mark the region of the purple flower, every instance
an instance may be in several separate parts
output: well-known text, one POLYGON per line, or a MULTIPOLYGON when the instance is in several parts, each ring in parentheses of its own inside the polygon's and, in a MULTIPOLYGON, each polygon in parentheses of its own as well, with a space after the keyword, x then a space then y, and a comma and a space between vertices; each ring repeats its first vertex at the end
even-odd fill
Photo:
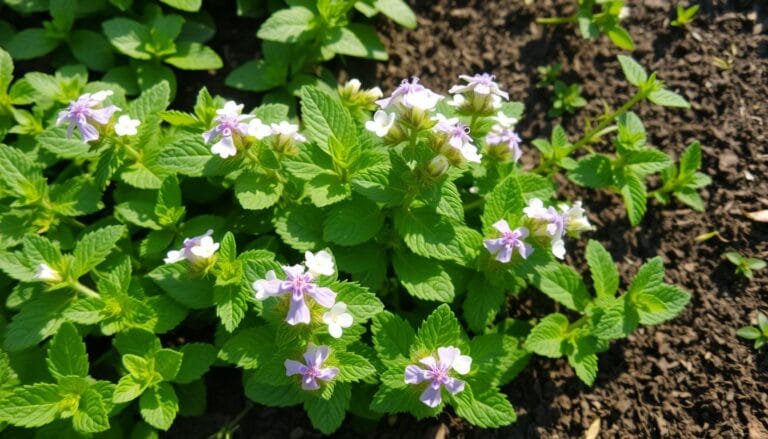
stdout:
POLYGON ((523 227, 519 227, 512 231, 507 222, 502 219, 493 224, 493 227, 502 234, 501 237, 494 239, 488 239, 484 240, 484 245, 496 258, 499 262, 508 263, 511 259, 514 250, 517 249, 519 254, 525 259, 533 252, 533 247, 522 240, 527 237, 529 233, 527 228, 523 227))
POLYGON ((255 297, 259 300, 264 300, 271 297, 290 294, 290 304, 286 322, 291 325, 296 325, 300 323, 309 324, 311 320, 310 310, 305 300, 307 294, 320 305, 326 308, 331 308, 335 304, 336 294, 331 289, 317 286, 314 282, 314 277, 311 272, 306 272, 304 266, 299 264, 292 266, 282 266, 286 280, 277 279, 273 269, 266 273, 265 278, 255 281, 252 286, 256 293, 255 297))
POLYGON ((209 144, 219 139, 211 148, 211 152, 218 155, 223 159, 236 155, 237 151, 235 144, 235 138, 238 136, 247 136, 249 133, 249 126, 247 122, 255 116, 249 115, 242 115, 243 105, 235 103, 234 101, 227 101, 223 108, 216 110, 217 116, 214 120, 216 126, 202 134, 205 143, 209 144))
POLYGON ((477 147, 473 144, 473 140, 469 135, 469 127, 463 123, 457 118, 447 118, 441 114, 437 114, 435 119, 438 123, 432 128, 435 132, 447 135, 447 142, 450 147, 460 152, 462 157, 468 161, 478 163, 481 161, 481 156, 477 151, 477 147))
MULTIPOLYGON (((523 211, 527 217, 544 226, 543 230, 540 234, 547 234, 551 239, 552 252, 559 259, 563 259, 565 255, 566 251, 563 238, 566 232, 576 233, 591 230, 592 227, 585 215, 585 211, 581 206, 581 201, 577 202, 572 206, 562 205, 560 211, 553 207, 545 208, 542 200, 535 198, 529 199, 529 205, 523 211)), ((538 229, 534 229, 535 234, 538 229)))
POLYGON ((404 380, 406 384, 420 384, 426 381, 428 385, 421 395, 420 400, 426 405, 432 408, 437 407, 442 401, 441 388, 445 387, 451 394, 456 394, 464 390, 465 382, 450 376, 451 370, 463 375, 469 372, 472 361, 471 357, 461 354, 459 349, 452 346, 437 348, 438 360, 431 356, 423 358, 418 362, 428 367, 423 369, 415 365, 410 365, 405 368, 404 380))
POLYGON ((420 84, 418 78, 413 77, 411 81, 403 80, 400 85, 395 89, 390 97, 377 100, 376 102, 382 110, 392 106, 402 106, 406 108, 415 108, 427 111, 433 110, 442 96, 435 93, 420 84))
POLYGON ((471 91, 478 95, 488 96, 489 95, 496 95, 506 100, 510 99, 508 93, 501 90, 495 80, 495 76, 485 73, 472 76, 464 75, 460 75, 460 78, 468 83, 465 85, 455 85, 449 90, 449 94, 464 93, 471 91))
POLYGON ((330 351, 328 346, 315 346, 310 344, 303 356, 306 364, 302 364, 301 362, 289 359, 285 360, 284 364, 286 371, 286 376, 302 375, 301 385, 303 390, 318 390, 320 386, 317 380, 329 381, 334 379, 339 374, 339 369, 334 367, 324 368, 322 366, 329 356, 330 351))
POLYGON ((516 163, 522 157, 522 151, 520 147, 521 139, 513 129, 505 127, 499 125, 495 125, 490 133, 486 137, 485 142, 490 147, 498 147, 500 146, 504 148, 503 155, 510 154, 516 163))
POLYGON ((69 106, 64 110, 60 111, 56 121, 56 126, 64 122, 68 122, 67 138, 71 138, 75 127, 77 127, 82 139, 85 143, 99 139, 99 133, 97 129, 93 124, 102 126, 108 124, 112 116, 115 112, 121 110, 117 106, 111 105, 103 108, 99 108, 104 100, 114 93, 110 90, 106 90, 94 93, 86 93, 80 96, 77 100, 70 102, 69 106))

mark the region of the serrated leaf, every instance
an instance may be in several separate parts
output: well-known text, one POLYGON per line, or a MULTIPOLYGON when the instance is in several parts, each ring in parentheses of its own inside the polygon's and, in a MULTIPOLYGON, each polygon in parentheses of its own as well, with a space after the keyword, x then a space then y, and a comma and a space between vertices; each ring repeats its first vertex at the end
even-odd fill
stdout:
POLYGON ((380 361, 386 364, 393 364, 400 360, 409 358, 410 354, 410 347, 415 338, 415 333, 412 327, 404 319, 389 312, 382 312, 374 317, 372 326, 373 340, 373 344, 380 361))
POLYGON ((263 362, 272 356, 269 347, 274 341, 275 337, 274 331, 269 328, 264 326, 244 329, 237 332, 226 341, 219 352, 218 357, 222 360, 235 365, 244 369, 255 369, 263 362))
POLYGON ((590 302, 591 298, 581 277, 578 273, 568 266, 560 264, 548 265, 536 269, 537 276, 534 276, 534 284, 538 288, 545 294, 554 300, 573 310, 579 311, 583 311, 590 302))
POLYGON ((338 364, 340 371, 337 379, 342 382, 358 382, 376 374, 376 369, 365 357, 351 352, 336 352, 333 354, 338 364))
POLYGON ((169 349, 160 349, 154 354, 155 360, 155 369, 165 381, 170 381, 175 379, 180 369, 183 359, 183 353, 169 349))
POLYGON ((457 319, 447 304, 442 304, 425 319, 419 328, 412 351, 417 352, 422 350, 430 353, 440 347, 451 346, 455 346, 461 342, 462 336, 461 328, 457 319))
POLYGON ((213 301, 216 306, 216 313, 225 328, 228 332, 234 331, 243 319, 248 308, 248 291, 241 288, 240 284, 229 284, 225 285, 215 285, 213 291, 213 301))
POLYGON ((411 295, 420 299, 449 303, 453 301, 455 292, 450 276, 438 262, 404 251, 395 252, 392 262, 396 275, 401 283, 411 295))
POLYGON ((639 315, 635 307, 628 294, 624 294, 615 300, 604 309, 598 310, 595 314, 597 320, 593 332, 596 337, 608 340, 626 337, 632 333, 636 329, 639 324, 639 315))
POLYGON ((494 389, 489 390, 475 397, 471 389, 468 385, 463 391, 451 397, 455 402, 454 406, 457 414, 468 421, 472 424, 484 428, 495 428, 511 424, 516 421, 516 414, 514 409, 506 397, 494 389))
POLYGON ((618 182, 630 222, 634 226, 639 224, 645 214, 647 208, 646 189, 644 182, 638 177, 632 173, 626 171, 617 178, 618 182))
POLYGON ((158 429, 165 431, 169 429, 173 422, 179 409, 178 400, 177 396, 173 388, 169 383, 161 382, 157 386, 148 389, 142 395, 139 401, 140 412, 143 419, 150 425, 158 429))
POLYGON ((313 250, 324 247, 323 234, 322 219, 324 215, 323 211, 311 205, 292 205, 278 213, 274 219, 275 230, 285 243, 296 250, 301 251, 313 250))
POLYGON ((344 146, 351 147, 358 143, 355 126, 349 111, 338 101, 326 93, 316 88, 304 87, 302 90, 301 109, 306 132, 309 138, 315 142, 326 152, 330 152, 328 144, 329 138, 333 136, 344 146))
POLYGON ((213 70, 220 69, 223 65, 223 61, 213 49, 207 46, 194 42, 179 42, 177 45, 177 50, 175 54, 169 57, 164 59, 165 62, 183 70, 213 70))
POLYGON ((314 13, 308 8, 301 6, 295 6, 285 9, 279 10, 271 15, 261 26, 258 31, 257 36, 259 39, 285 43, 298 43, 308 40, 314 34, 313 29, 313 23, 315 19, 314 13))
POLYGON ((17 387, 9 394, 0 399, 0 420, 16 426, 31 428, 41 426, 54 421, 60 412, 60 404, 62 399, 57 385, 46 383, 39 383, 35 384, 17 387))
POLYGON ((628 82, 638 87, 647 82, 648 78, 647 72, 645 70, 639 63, 629 56, 623 55, 618 55, 618 59, 623 72, 628 82))
POLYGON ((682 108, 686 109, 690 108, 690 104, 680 95, 670 90, 664 89, 660 90, 654 91, 648 95, 648 99, 655 104, 667 107, 682 108))
POLYGON ((356 23, 352 23, 344 27, 335 27, 328 32, 323 49, 331 51, 339 54, 383 61, 388 60, 387 51, 383 44, 379 39, 375 29, 363 24, 356 23))
POLYGON ((149 29, 142 24, 126 18, 119 17, 106 21, 102 23, 102 29, 112 45, 120 52, 133 58, 146 60, 151 59, 151 55, 145 51, 145 45, 152 42, 149 29))
POLYGON ((417 20, 416 16, 407 3, 402 0, 374 0, 373 5, 380 12, 400 25, 410 29, 416 28, 417 24, 417 20))
POLYGON ((265 209, 272 206, 279 200, 283 190, 283 184, 275 178, 265 174, 250 172, 243 172, 235 181, 235 194, 242 207, 246 209, 255 210, 265 209))
POLYGON ((80 433, 96 433, 106 431, 110 428, 108 412, 106 404, 101 394, 93 388, 89 388, 84 390, 82 394, 80 394, 78 407, 73 416, 73 428, 80 433))
POLYGON ((501 308, 506 296, 506 292, 503 286, 496 285, 490 282, 483 276, 476 276, 467 286, 467 295, 463 305, 464 317, 470 329, 480 334, 494 319, 501 308))
POLYGON ((486 200, 482 217, 483 227, 483 231, 489 231, 494 223, 501 219, 505 219, 512 214, 516 215, 520 214, 525 206, 525 200, 522 193, 522 189, 519 180, 515 175, 511 175, 499 183, 488 196, 486 200))
POLYGON ((482 237, 474 230, 458 224, 448 218, 435 213, 425 207, 402 212, 397 212, 395 216, 395 227, 409 248, 416 254, 424 257, 447 261, 452 261, 462 265, 470 265, 477 255, 482 243, 482 237))
POLYGON ((635 295, 633 299, 636 305, 641 324, 654 325, 671 319, 677 316, 683 310, 690 300, 690 294, 671 285, 663 285, 650 290, 644 290, 635 295))
POLYGON ((576 167, 570 170, 567 175, 569 179, 580 185, 592 188, 604 188, 610 186, 613 181, 613 174, 611 162, 609 158, 600 154, 590 154, 581 159, 576 162, 576 167))
POLYGON ((613 297, 618 289, 619 283, 619 274, 613 259, 606 249, 598 241, 590 240, 587 245, 586 250, 586 257, 591 273, 595 291, 598 297, 613 297))
POLYGON ((669 156, 663 152, 652 148, 644 148, 636 150, 631 150, 623 157, 625 165, 632 169, 633 173, 641 177, 661 171, 673 164, 669 156))
POLYGON ((344 420, 351 396, 351 388, 349 384, 339 383, 335 385, 333 393, 330 399, 326 400, 319 397, 309 398, 305 400, 304 407, 314 427, 325 434, 331 434, 339 428, 344 420))
POLYGON ((217 351, 212 345, 204 343, 187 343, 181 347, 180 351, 183 355, 181 366, 173 381, 177 383, 190 383, 201 378, 205 374, 216 359, 217 355, 217 351))
POLYGON ((80 336, 75 326, 70 323, 66 323, 61 326, 49 345, 47 359, 48 369, 55 378, 70 375, 84 377, 88 376, 89 363, 85 345, 80 336))
POLYGON ((566 338, 569 326, 569 322, 567 317, 558 313, 553 313, 542 319, 537 325, 533 327, 525 342, 525 348, 530 351, 542 356, 553 358, 558 358, 566 354, 566 338))
POLYGON ((384 217, 376 204, 364 198, 353 198, 337 205, 329 212, 324 222, 323 233, 323 240, 345 246, 352 246, 361 244, 371 239, 378 233, 384 222, 384 217))
POLYGON ((24 304, 19 313, 15 315, 5 331, 4 349, 11 352, 22 350, 38 343, 56 332, 64 320, 62 314, 72 300, 71 296, 60 294, 45 294, 24 304))
POLYGON ((107 226, 86 234, 77 243, 73 252, 74 260, 71 270, 75 278, 79 277, 87 273, 105 260, 115 247, 117 242, 122 236, 126 234, 126 228, 123 226, 107 226))

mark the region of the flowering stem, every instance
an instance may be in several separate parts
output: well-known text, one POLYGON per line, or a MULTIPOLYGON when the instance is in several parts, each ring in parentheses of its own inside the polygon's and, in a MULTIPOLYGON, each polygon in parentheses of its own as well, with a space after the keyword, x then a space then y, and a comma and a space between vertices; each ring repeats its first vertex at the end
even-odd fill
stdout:
POLYGON ((550 25, 554 25, 570 23, 576 22, 579 18, 575 15, 571 16, 563 17, 546 17, 536 18, 536 23, 541 24, 550 25))
POLYGON ((100 299, 101 297, 99 293, 77 281, 74 281, 71 285, 73 289, 74 289, 78 292, 82 293, 89 297, 94 298, 100 299))

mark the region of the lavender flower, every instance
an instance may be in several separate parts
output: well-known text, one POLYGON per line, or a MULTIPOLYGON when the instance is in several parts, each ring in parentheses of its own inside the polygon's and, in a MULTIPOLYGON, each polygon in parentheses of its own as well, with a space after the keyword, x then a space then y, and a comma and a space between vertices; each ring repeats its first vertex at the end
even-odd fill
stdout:
POLYGON ((249 115, 242 115, 243 105, 232 101, 227 101, 223 108, 216 110, 217 116, 214 120, 215 126, 211 129, 202 135, 206 145, 216 141, 211 148, 211 152, 218 155, 223 159, 236 155, 237 151, 235 140, 240 136, 247 136, 249 133, 249 127, 247 122, 255 116, 249 115))
POLYGON ((469 134, 469 127, 461 122, 456 118, 447 118, 441 114, 437 114, 435 119, 437 123, 433 128, 434 132, 442 134, 446 136, 448 145, 455 150, 458 151, 465 160, 478 163, 481 161, 481 156, 477 151, 477 147, 472 143, 473 141, 469 134))
POLYGON ((382 110, 389 108, 390 106, 401 107, 408 109, 414 108, 425 111, 432 111, 443 96, 437 94, 420 84, 418 77, 413 77, 411 81, 403 80, 400 85, 395 89, 390 97, 377 100, 376 102, 382 110))
POLYGON ((450 376, 451 369, 461 375, 467 374, 471 368, 472 358, 461 354, 459 349, 452 346, 437 348, 437 360, 431 355, 418 361, 428 368, 423 369, 415 365, 406 366, 404 379, 405 383, 417 385, 427 381, 428 385, 421 395, 420 400, 426 405, 432 408, 437 407, 442 401, 441 388, 445 387, 451 394, 456 394, 464 390, 465 382, 459 379, 450 376))
POLYGON ((71 102, 67 108, 59 112, 56 122, 57 126, 64 122, 68 122, 67 138, 71 138, 75 127, 77 127, 82 139, 85 143, 99 139, 99 131, 93 124, 102 126, 108 124, 113 114, 121 109, 116 106, 112 105, 102 108, 100 108, 104 100, 114 93, 110 90, 105 90, 94 93, 86 93, 82 95, 76 100, 71 102))
POLYGON ((485 73, 472 76, 466 75, 459 75, 460 78, 468 83, 465 85, 454 85, 449 91, 450 94, 473 92, 478 95, 488 96, 489 95, 495 95, 507 100, 510 98, 507 92, 501 90, 499 86, 495 81, 495 75, 492 75, 485 73))
POLYGON ((573 206, 561 205, 559 211, 553 207, 549 207, 545 208, 542 200, 535 198, 529 199, 529 205, 523 211, 527 217, 537 222, 543 226, 534 230, 543 230, 539 234, 545 235, 551 237, 551 246, 553 254, 559 259, 563 259, 566 252, 563 238, 566 232, 575 233, 593 229, 588 220, 584 215, 585 211, 581 206, 581 202, 576 202, 573 206))
POLYGON ((522 157, 522 151, 520 147, 521 139, 513 129, 499 125, 494 125, 491 132, 486 136, 485 141, 492 151, 496 152, 499 157, 504 158, 511 157, 515 163, 522 157))
POLYGON ((510 261, 515 248, 522 258, 526 259, 533 251, 533 247, 522 240, 527 237, 529 233, 528 229, 524 227, 519 227, 514 230, 511 230, 506 220, 501 219, 492 226, 503 235, 495 239, 488 239, 484 240, 484 245, 496 258, 499 262, 506 263, 510 261))
POLYGON ((286 376, 302 375, 301 384, 303 390, 318 390, 320 386, 317 380, 328 381, 332 380, 339 374, 339 369, 334 367, 324 368, 322 366, 329 356, 330 350, 328 346, 316 346, 309 344, 303 356, 306 364, 293 360, 287 359, 284 363, 286 372, 286 376))
POLYGON ((306 272, 304 265, 282 266, 286 280, 277 279, 275 272, 271 270, 265 274, 265 279, 256 280, 251 287, 256 291, 255 299, 262 300, 272 297, 290 294, 290 303, 286 321, 289 325, 296 325, 300 323, 309 324, 311 320, 311 315, 309 307, 306 302, 307 295, 324 308, 330 308, 335 304, 336 294, 331 289, 317 286, 314 282, 314 277, 311 272, 306 272))
POLYGON ((188 260, 193 263, 210 259, 219 248, 220 244, 213 241, 212 236, 213 230, 208 230, 205 234, 191 238, 184 239, 183 246, 180 250, 173 250, 168 252, 167 256, 164 260, 165 263, 175 263, 184 260, 188 260))

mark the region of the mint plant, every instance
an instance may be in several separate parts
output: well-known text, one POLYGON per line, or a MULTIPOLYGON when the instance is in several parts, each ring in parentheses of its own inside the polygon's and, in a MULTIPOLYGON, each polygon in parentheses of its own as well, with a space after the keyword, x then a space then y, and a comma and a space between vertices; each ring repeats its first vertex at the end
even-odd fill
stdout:
POLYGON ((736 335, 747 340, 754 340, 754 348, 759 349, 765 345, 768 341, 768 317, 764 314, 758 311, 757 316, 757 326, 745 326, 740 328, 736 331, 736 335))
POLYGON ((629 16, 630 10, 625 4, 625 0, 578 0, 578 10, 573 16, 537 18, 536 22, 541 24, 554 25, 573 23, 577 24, 582 37, 586 39, 593 39, 604 33, 619 48, 628 51, 633 51, 635 46, 632 37, 625 28, 621 26, 620 22, 629 16))
POLYGON ((736 273, 750 280, 753 279, 753 270, 761 270, 767 267, 768 263, 761 259, 742 256, 739 252, 732 251, 724 254, 725 258, 734 265, 736 266, 736 273))
POLYGON ((0 223, 10 225, 0 229, 3 309, 0 313, 0 428, 88 434, 128 425, 142 435, 171 430, 178 417, 203 413, 208 369, 213 365, 241 370, 246 398, 271 407, 302 406, 315 429, 333 434, 350 415, 376 421, 387 414, 410 414, 418 418, 436 416, 449 405, 457 415, 480 427, 495 428, 515 422, 515 410, 500 390, 523 370, 532 355, 567 358, 581 380, 591 386, 597 378, 597 355, 642 325, 656 325, 676 317, 687 305, 691 294, 665 282, 661 258, 648 260, 620 295, 618 270, 607 248, 588 240, 586 254, 593 288, 564 260, 581 260, 575 241, 592 232, 591 201, 559 198, 556 183, 575 183, 625 192, 631 223, 640 222, 649 192, 643 192, 642 205, 634 195, 647 176, 662 172, 662 186, 652 194, 665 203, 675 197, 685 201, 706 177, 696 172, 701 160, 698 145, 689 147, 676 167, 666 153, 647 145, 642 123, 629 109, 645 99, 670 107, 688 104, 628 57, 618 59, 639 93, 572 144, 562 126, 554 128, 550 139, 532 142, 542 152, 533 170, 522 167, 522 156, 531 152, 515 128, 525 111, 491 74, 462 75, 444 96, 415 78, 406 79, 387 96, 354 80, 335 88, 306 84, 299 89, 300 117, 292 117, 289 105, 269 101, 253 108, 201 90, 191 112, 170 108, 171 85, 164 79, 131 99, 120 85, 89 81, 83 68, 63 68, 54 75, 31 73, 13 82, 10 58, 0 56, 6 95, 3 101, 13 120, 0 148, 0 223), (511 319, 506 304, 524 291, 551 299, 558 312, 511 319), (615 153, 596 152, 597 140, 616 130, 615 153), (17 116, 23 110, 32 121, 22 124, 17 116), (554 178, 563 169, 571 179, 554 178))
POLYGON ((688 7, 683 6, 683 4, 679 3, 676 8, 676 18, 670 22, 670 25, 676 27, 684 27, 691 23, 694 19, 699 10, 699 4, 694 4, 688 7))

